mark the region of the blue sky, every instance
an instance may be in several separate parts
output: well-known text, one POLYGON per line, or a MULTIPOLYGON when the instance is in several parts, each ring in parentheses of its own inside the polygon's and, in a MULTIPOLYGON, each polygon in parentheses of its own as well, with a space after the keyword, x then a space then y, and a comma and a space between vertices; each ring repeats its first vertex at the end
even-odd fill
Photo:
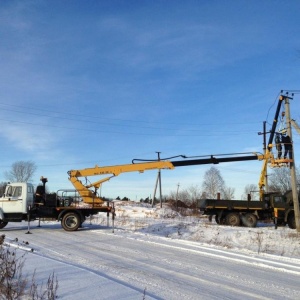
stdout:
MULTIPOLYGON (((299 79, 300 56, 299 19, 300 1, 68 1, 11 1, 1 0, 0 5, 0 90, 1 148, 0 181, 5 181, 3 172, 8 170, 13 162, 20 160, 33 160, 38 167, 34 181, 38 182, 40 176, 48 177, 50 191, 70 187, 67 170, 86 168, 96 165, 110 165, 131 163, 132 158, 156 159, 159 150, 162 158, 182 154, 189 156, 255 151, 262 152, 262 137, 257 134, 262 128, 263 120, 271 124, 280 90, 300 90, 299 79)), ((135 199, 145 198, 153 193, 157 170, 141 174, 124 174, 104 184, 102 194, 110 197, 125 196, 135 199)), ((220 164, 218 167, 227 185, 236 189, 235 197, 239 198, 246 184, 257 184, 262 163, 260 161, 220 164)), ((185 167, 162 172, 163 195, 176 190, 179 182, 182 189, 195 185, 201 186, 203 175, 210 165, 185 167)), ((300 121, 300 95, 296 93, 291 108, 292 117, 300 121)), ((295 159, 298 164, 300 138, 294 132, 295 159)))

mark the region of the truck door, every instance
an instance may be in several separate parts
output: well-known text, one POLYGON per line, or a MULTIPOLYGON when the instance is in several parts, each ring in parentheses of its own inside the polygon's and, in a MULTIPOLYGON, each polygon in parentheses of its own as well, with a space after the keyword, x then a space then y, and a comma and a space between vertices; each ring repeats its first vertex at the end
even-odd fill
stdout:
POLYGON ((24 187, 20 185, 21 186, 11 186, 11 185, 7 187, 6 192, 4 197, 0 198, 2 208, 4 213, 22 213, 23 211, 23 201, 27 200, 22 198, 24 197, 23 189, 24 187))
POLYGON ((26 202, 24 198, 23 201, 23 205, 24 203, 23 208, 25 212, 27 208, 27 206, 32 206, 34 201, 33 202, 34 198, 34 189, 33 185, 29 184, 27 186, 27 197, 26 195, 27 200, 26 202))

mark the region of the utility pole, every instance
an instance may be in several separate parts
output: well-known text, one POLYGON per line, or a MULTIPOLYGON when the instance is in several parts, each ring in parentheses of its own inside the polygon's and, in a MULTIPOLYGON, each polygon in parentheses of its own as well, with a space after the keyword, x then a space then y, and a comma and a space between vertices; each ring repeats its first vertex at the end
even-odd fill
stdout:
MULTIPOLYGON (((295 164, 295 159, 293 146, 291 150, 292 152, 292 158, 293 160, 294 161, 290 162, 290 166, 291 182, 293 201, 294 207, 294 211, 296 227, 297 232, 300 232, 300 220, 298 196, 297 187, 296 175, 295 164)), ((292 135, 291 122, 290 109, 289 100, 294 98, 287 96, 288 92, 286 96, 281 96, 285 102, 285 111, 286 123, 287 133, 289 136, 292 143, 292 135)))
MULTIPOLYGON (((161 171, 159 168, 158 173, 158 174, 154 190, 152 204, 152 208, 154 205, 155 198, 157 187, 158 183, 159 184, 160 200, 160 208, 162 208, 162 194, 161 177, 161 171)), ((162 152, 156 152, 158 155, 158 161, 160 161, 160 153, 162 152)))

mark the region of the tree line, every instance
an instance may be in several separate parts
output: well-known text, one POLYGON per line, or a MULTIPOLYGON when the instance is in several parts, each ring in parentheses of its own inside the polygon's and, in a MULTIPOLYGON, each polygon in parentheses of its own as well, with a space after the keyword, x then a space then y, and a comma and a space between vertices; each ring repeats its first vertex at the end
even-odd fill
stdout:
MULTIPOLYGON (((222 176, 220 171, 216 167, 212 166, 211 168, 206 171, 203 180, 201 187, 197 185, 192 185, 189 187, 178 192, 173 190, 166 199, 180 200, 188 204, 192 204, 194 202, 198 199, 215 199, 218 197, 218 193, 220 193, 221 199, 233 200, 234 198, 235 189, 231 187, 226 186, 225 181, 222 176)), ((286 167, 274 168, 268 176, 268 192, 279 192, 283 194, 289 190, 291 190, 290 169, 286 167)), ((259 197, 258 186, 257 184, 247 184, 244 188, 244 192, 241 200, 246 200, 249 193, 252 200, 258 200, 259 197)), ((296 170, 297 178, 297 184, 300 188, 300 179, 299 166, 296 170)))

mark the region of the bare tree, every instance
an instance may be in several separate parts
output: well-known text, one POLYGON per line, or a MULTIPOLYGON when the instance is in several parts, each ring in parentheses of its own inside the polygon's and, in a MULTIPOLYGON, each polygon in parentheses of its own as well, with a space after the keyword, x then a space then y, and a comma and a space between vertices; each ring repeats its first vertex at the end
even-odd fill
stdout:
POLYGON ((14 248, 11 249, 8 245, 3 246, 5 241, 5 235, 1 235, 0 238, 0 300, 15 300, 19 299, 48 300, 54 300, 58 298, 57 294, 58 286, 58 281, 56 275, 55 277, 53 272, 49 277, 46 285, 37 285, 35 277, 35 271, 32 277, 32 281, 30 283, 28 280, 28 274, 23 275, 23 268, 25 264, 25 254, 21 255, 17 255, 17 250, 14 248))
POLYGON ((196 185, 191 185, 188 189, 188 191, 190 195, 190 200, 192 203, 196 201, 196 200, 201 198, 201 192, 200 188, 196 185))
POLYGON ((18 161, 14 163, 13 163, 10 170, 5 172, 4 175, 6 179, 12 182, 27 182, 32 179, 33 176, 37 168, 34 162, 30 161, 18 161))
POLYGON ((259 196, 258 190, 258 186, 254 184, 250 184, 246 185, 244 189, 244 193, 242 197, 242 198, 246 200, 247 198, 248 200, 248 194, 252 195, 251 196, 251 199, 254 200, 258 200, 258 194, 259 196))
POLYGON ((216 198, 218 192, 224 192, 225 184, 220 172, 217 168, 213 166, 208 170, 206 171, 204 176, 204 180, 202 184, 203 192, 205 192, 206 196, 206 198, 216 198))
POLYGON ((233 200, 234 198, 235 189, 230 187, 226 187, 226 185, 223 189, 222 194, 223 192, 223 198, 227 200, 233 200))
POLYGON ((26 277, 22 276, 22 271, 24 263, 23 259, 24 255, 19 258, 18 259, 14 250, 11 251, 9 248, 3 247, 5 235, 1 235, 0 258, 1 263, 0 266, 0 300, 9 299, 9 300, 18 299, 25 294, 24 293, 27 284, 26 277))
POLYGON ((196 199, 200 199, 201 197, 201 192, 198 186, 196 185, 192 185, 185 189, 179 190, 177 195, 177 191, 171 191, 168 197, 167 198, 175 200, 176 199, 177 199, 183 202, 188 205, 189 205, 196 201, 196 199))
MULTIPOLYGON (((165 197, 172 200, 176 200, 176 199, 188 206, 193 205, 196 201, 196 200, 201 198, 201 192, 198 186, 196 185, 192 185, 186 189, 179 190, 177 194, 177 191, 171 191, 169 195, 169 196, 165 197)), ((173 202, 176 204, 174 204, 177 208, 178 203, 177 202, 173 202)))
POLYGON ((177 198, 183 202, 188 202, 190 199, 190 195, 187 189, 183 189, 179 191, 177 195, 177 192, 175 191, 171 191, 168 197, 169 198, 175 200, 177 198))
MULTIPOLYGON (((268 187, 270 192, 271 191, 280 191, 281 193, 285 193, 286 191, 291 190, 290 169, 286 167, 281 167, 283 168, 274 168, 272 172, 269 176, 268 187)), ((299 187, 300 183, 299 168, 296 168, 297 184, 299 187)))

